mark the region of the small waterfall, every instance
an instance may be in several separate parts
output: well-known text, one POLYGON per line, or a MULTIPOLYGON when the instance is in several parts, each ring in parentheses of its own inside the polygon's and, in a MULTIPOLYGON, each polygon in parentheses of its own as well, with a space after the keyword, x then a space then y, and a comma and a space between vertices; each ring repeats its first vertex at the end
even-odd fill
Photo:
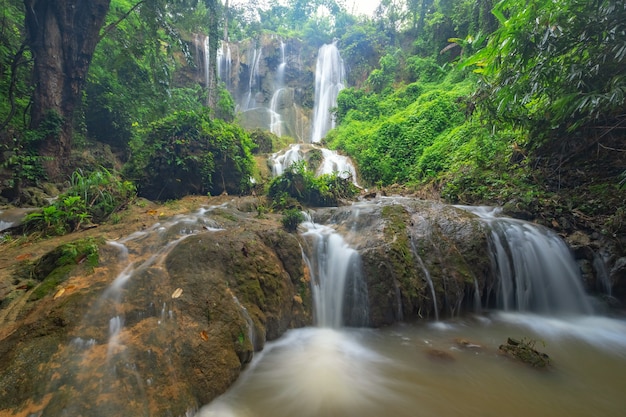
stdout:
POLYGON ((420 268, 423 272, 430 290, 432 298, 434 311, 435 315, 435 320, 439 322, 438 304, 435 291, 433 282, 429 272, 420 255, 416 247, 415 243, 413 239, 411 239, 411 244, 413 255, 417 260, 420 268))
POLYGON ((317 175, 337 173, 340 178, 346 179, 350 178, 353 183, 357 186, 356 169, 348 157, 339 154, 335 151, 332 151, 325 148, 318 148, 321 150, 323 158, 322 162, 317 171, 317 175))
POLYGON ((304 156, 301 150, 301 144, 295 144, 290 146, 285 150, 271 155, 270 160, 272 163, 272 172, 273 176, 277 176, 282 175, 285 170, 294 163, 298 161, 303 159, 304 156))
POLYGON ((276 90, 271 99, 270 104, 270 132, 278 136, 282 136, 282 117, 280 113, 280 100, 282 93, 286 90, 283 88, 279 88, 281 89, 276 90))
POLYGON ((285 45, 282 40, 280 44, 281 52, 281 62, 277 68, 276 72, 274 89, 276 89, 270 101, 270 132, 278 136, 282 136, 282 116, 280 112, 281 106, 281 96, 287 90, 284 88, 285 82, 285 72, 286 68, 285 53, 285 45))
POLYGON ((256 107, 256 101, 254 98, 258 89, 260 88, 259 71, 259 67, 262 55, 262 47, 253 50, 253 55, 249 62, 252 64, 249 70, 250 72, 249 80, 248 85, 248 92, 245 97, 240 110, 243 111, 249 110, 256 107))
POLYGON ((356 250, 349 247, 342 237, 332 228, 309 222, 304 224, 307 229, 303 235, 312 239, 311 253, 304 256, 311 272, 311 282, 314 301, 314 310, 316 317, 316 324, 321 327, 339 328, 346 324, 353 326, 364 326, 367 322, 367 292, 361 271, 361 261, 360 256, 356 250))
POLYGON ((462 207, 477 215, 491 226, 491 234, 489 243, 492 256, 492 263, 496 269, 499 277, 499 287, 496 297, 497 307, 506 310, 530 311, 545 314, 590 314, 593 310, 583 288, 579 269, 567 245, 557 234, 546 228, 525 221, 497 216, 498 210, 482 207, 462 207))
POLYGON ((294 163, 304 159, 307 152, 312 149, 321 151, 322 155, 322 160, 314 175, 319 176, 326 174, 336 173, 340 178, 349 179, 357 186, 356 169, 348 157, 338 154, 337 152, 307 144, 292 144, 285 150, 272 154, 269 159, 272 169, 272 175, 277 176, 282 175, 287 168, 294 163))
POLYGON ((227 89, 231 90, 232 86, 231 74, 232 72, 232 54, 230 45, 226 42, 222 42, 222 47, 218 49, 217 54, 218 76, 226 85, 227 89))
POLYGON ((337 106, 337 98, 339 91, 343 89, 345 85, 345 70, 341 56, 335 42, 324 45, 319 49, 316 66, 314 111, 311 142, 316 143, 321 141, 328 131, 334 127, 334 120, 330 112, 330 109, 337 106))
POLYGON ((281 62, 278 67, 277 69, 276 76, 276 81, 277 89, 281 88, 284 86, 285 80, 285 72, 287 64, 285 58, 285 43, 281 40, 280 46, 281 50, 281 62))

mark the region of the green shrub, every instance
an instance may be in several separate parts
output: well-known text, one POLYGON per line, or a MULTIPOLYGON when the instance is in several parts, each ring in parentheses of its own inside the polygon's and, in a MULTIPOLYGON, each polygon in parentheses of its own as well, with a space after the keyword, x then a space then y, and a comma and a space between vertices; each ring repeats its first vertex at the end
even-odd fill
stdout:
POLYGON ((298 161, 287 168, 283 174, 273 179, 270 183, 268 189, 268 194, 276 206, 280 208, 293 207, 293 200, 301 203, 316 206, 336 206, 340 199, 348 199, 354 197, 359 191, 349 178, 343 178, 337 173, 329 174, 325 174, 317 178, 312 171, 308 170, 305 161, 298 161))
POLYGON ((74 171, 70 179, 70 188, 64 193, 60 195, 54 203, 40 211, 34 212, 26 216, 25 223, 27 231, 40 231, 47 235, 61 235, 78 230, 84 225, 92 222, 99 223, 105 221, 113 214, 125 208, 136 196, 135 186, 130 181, 124 181, 116 174, 111 173, 103 167, 87 175, 81 170, 74 171))
POLYGON ((176 112, 150 125, 147 130, 138 134, 131 143, 132 156, 126 168, 128 175, 140 184, 138 191, 140 195, 149 199, 165 201, 193 194, 211 194, 215 195, 223 193, 236 194, 248 191, 254 164, 251 152, 255 146, 246 132, 239 127, 220 120, 212 120, 207 112, 202 113, 188 112, 176 112))
POLYGON ((292 208, 284 211, 282 217, 281 222, 284 228, 289 232, 295 232, 299 224, 304 221, 304 216, 300 210, 296 208, 292 208))

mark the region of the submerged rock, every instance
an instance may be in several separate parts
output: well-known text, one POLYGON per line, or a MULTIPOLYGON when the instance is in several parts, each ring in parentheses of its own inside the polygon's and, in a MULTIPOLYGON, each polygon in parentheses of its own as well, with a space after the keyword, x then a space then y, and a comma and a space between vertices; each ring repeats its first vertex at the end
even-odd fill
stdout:
POLYGON ((525 339, 520 340, 508 338, 506 344, 499 345, 499 350, 506 355, 536 368, 545 368, 551 366, 551 359, 547 354, 540 352, 534 349, 535 341, 531 340, 530 341, 525 339))

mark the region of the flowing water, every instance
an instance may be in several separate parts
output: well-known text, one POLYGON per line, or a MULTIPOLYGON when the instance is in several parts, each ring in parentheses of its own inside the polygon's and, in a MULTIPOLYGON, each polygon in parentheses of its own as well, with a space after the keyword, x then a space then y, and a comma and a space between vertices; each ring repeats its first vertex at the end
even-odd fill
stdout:
POLYGON ((330 111, 332 108, 337 106, 337 97, 340 90, 344 88, 345 84, 345 68, 336 43, 323 45, 319 50, 316 66, 315 87, 315 98, 311 142, 316 143, 321 141, 329 130, 335 126, 334 120, 330 111))
POLYGON ((552 233, 517 220, 497 218, 486 212, 480 212, 484 220, 492 223, 494 262, 508 282, 501 290, 508 310, 518 307, 520 311, 502 311, 431 323, 404 323, 381 329, 341 328, 346 312, 346 282, 359 282, 358 255, 331 227, 307 223, 304 236, 312 239, 312 245, 305 254, 311 270, 318 327, 292 330, 279 339, 266 345, 231 390, 198 411, 197 417, 378 417, 382 416, 511 417, 543 416, 558 417, 623 417, 626 403, 622 390, 626 383, 626 321, 584 314, 588 307, 584 301, 579 310, 573 311, 571 306, 586 297, 561 287, 564 282, 574 283, 579 277, 570 271, 570 257, 552 233), (545 370, 533 369, 502 355, 497 348, 510 337, 527 341, 551 357, 552 366, 545 370), (527 273, 545 276, 546 272, 559 277, 541 287, 527 273), (558 311, 561 316, 547 315, 546 305, 552 302, 558 303, 550 311, 558 311), (511 301, 506 285, 513 286, 514 294, 511 301), (557 291, 547 296, 541 291, 557 291), (508 256, 498 253, 504 247, 508 256), (528 312, 536 308, 541 314, 528 312))

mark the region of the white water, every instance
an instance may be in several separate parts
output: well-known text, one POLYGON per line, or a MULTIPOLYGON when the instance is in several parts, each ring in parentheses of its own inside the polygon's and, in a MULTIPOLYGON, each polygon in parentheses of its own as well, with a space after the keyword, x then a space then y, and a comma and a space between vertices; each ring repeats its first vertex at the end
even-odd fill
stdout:
MULTIPOLYGON (((354 184, 358 186, 356 170, 354 166, 349 158, 334 151, 314 146, 313 149, 321 150, 322 156, 322 160, 315 174, 317 176, 335 173, 341 178, 346 179, 350 179, 354 184)), ((270 155, 269 159, 272 169, 272 175, 277 176, 282 175, 288 167, 297 162, 305 159, 305 147, 309 147, 313 145, 291 144, 288 148, 270 155)))
POLYGON ((311 271, 317 322, 324 327, 291 330, 280 339, 267 345, 231 390, 200 410, 196 417, 228 416, 233 417, 326 417, 435 416, 458 417, 524 417, 531 415, 557 417, 624 416, 623 386, 626 382, 626 321, 581 314, 545 316, 546 303, 556 303, 556 313, 571 312, 571 305, 587 298, 563 288, 580 278, 570 274, 569 255, 551 232, 509 219, 497 219, 487 212, 481 213, 494 229, 493 249, 497 255, 497 244, 511 251, 511 255, 494 259, 500 266, 500 272, 513 271, 508 278, 532 287, 529 297, 539 296, 539 302, 528 299, 526 293, 508 301, 510 309, 520 306, 529 310, 537 308, 543 315, 525 312, 498 312, 490 315, 422 324, 401 324, 378 330, 341 328, 343 282, 351 259, 356 255, 330 227, 307 222, 304 236, 313 237, 314 249, 306 258, 311 271), (498 349, 509 337, 534 341, 535 348, 551 356, 552 366, 547 372, 531 369, 501 355, 498 349), (546 259, 550 259, 567 272, 559 274, 546 259), (528 273, 541 276, 538 281, 523 275, 528 273), (558 277, 556 283, 542 269, 558 277), (543 291, 558 291, 547 297, 543 291), (573 301, 553 299, 574 297, 573 301))
POLYGON ((350 247, 338 233, 330 227, 306 221, 303 225, 307 230, 302 235, 309 239, 311 247, 304 256, 310 271, 316 323, 319 327, 341 328, 344 324, 344 315, 354 322, 350 325, 364 325, 367 314, 367 301, 366 292, 361 271, 361 263, 360 256, 356 250, 350 247), (345 302, 348 295, 350 303, 345 302))
POLYGON ((336 126, 330 110, 330 109, 337 106, 337 97, 339 93, 345 86, 345 68, 336 43, 323 45, 318 52, 318 57, 316 65, 315 88, 315 97, 311 142, 316 143, 321 141, 329 130, 336 126))
POLYGON ((251 109, 257 107, 255 97, 260 87, 259 72, 259 66, 261 61, 262 53, 262 46, 257 49, 253 49, 252 57, 249 57, 250 61, 248 61, 252 63, 250 70, 248 86, 248 92, 244 97, 243 101, 240 105, 240 111, 246 111, 251 109))
POLYGON ((280 113, 281 99, 281 95, 287 90, 283 88, 278 88, 274 93, 271 99, 270 104, 270 132, 280 137, 282 136, 282 128, 283 124, 282 117, 280 113))
POLYGON ((301 150, 301 144, 292 144, 285 150, 275 153, 271 155, 270 160, 272 164, 272 175, 277 176, 282 175, 287 168, 293 164, 303 159, 304 155, 301 150))
POLYGON ((322 162, 317 171, 317 175, 337 173, 338 176, 344 179, 350 178, 353 183, 357 185, 356 169, 349 158, 343 155, 338 154, 336 151, 332 151, 325 148, 319 148, 322 152, 323 158, 322 162))
POLYGON ((488 223, 491 229, 490 247, 494 266, 497 270, 499 278, 499 288, 496 295, 497 307, 506 311, 529 311, 546 314, 572 315, 591 314, 593 310, 590 302, 583 288, 579 268, 565 242, 553 231, 535 224, 510 218, 498 217, 498 210, 485 207, 464 207, 488 223))
POLYGON ((267 345, 232 389, 198 412, 197 417, 329 417, 379 417, 383 416, 406 417, 434 416, 457 417, 526 417, 530 415, 552 417, 622 417, 624 409, 623 387, 626 380, 626 325, 623 321, 602 318, 595 322, 569 321, 531 315, 508 314, 443 322, 436 325, 398 325, 379 330, 311 328, 290 331, 280 339, 267 345), (550 356, 554 365, 551 370, 543 371, 528 368, 499 354, 497 349, 508 337, 537 339, 536 348, 550 356))
POLYGON ((222 47, 218 49, 217 54, 218 76, 226 85, 227 89, 231 90, 232 86, 231 78, 232 68, 232 54, 230 45, 226 42, 222 42, 222 47))

